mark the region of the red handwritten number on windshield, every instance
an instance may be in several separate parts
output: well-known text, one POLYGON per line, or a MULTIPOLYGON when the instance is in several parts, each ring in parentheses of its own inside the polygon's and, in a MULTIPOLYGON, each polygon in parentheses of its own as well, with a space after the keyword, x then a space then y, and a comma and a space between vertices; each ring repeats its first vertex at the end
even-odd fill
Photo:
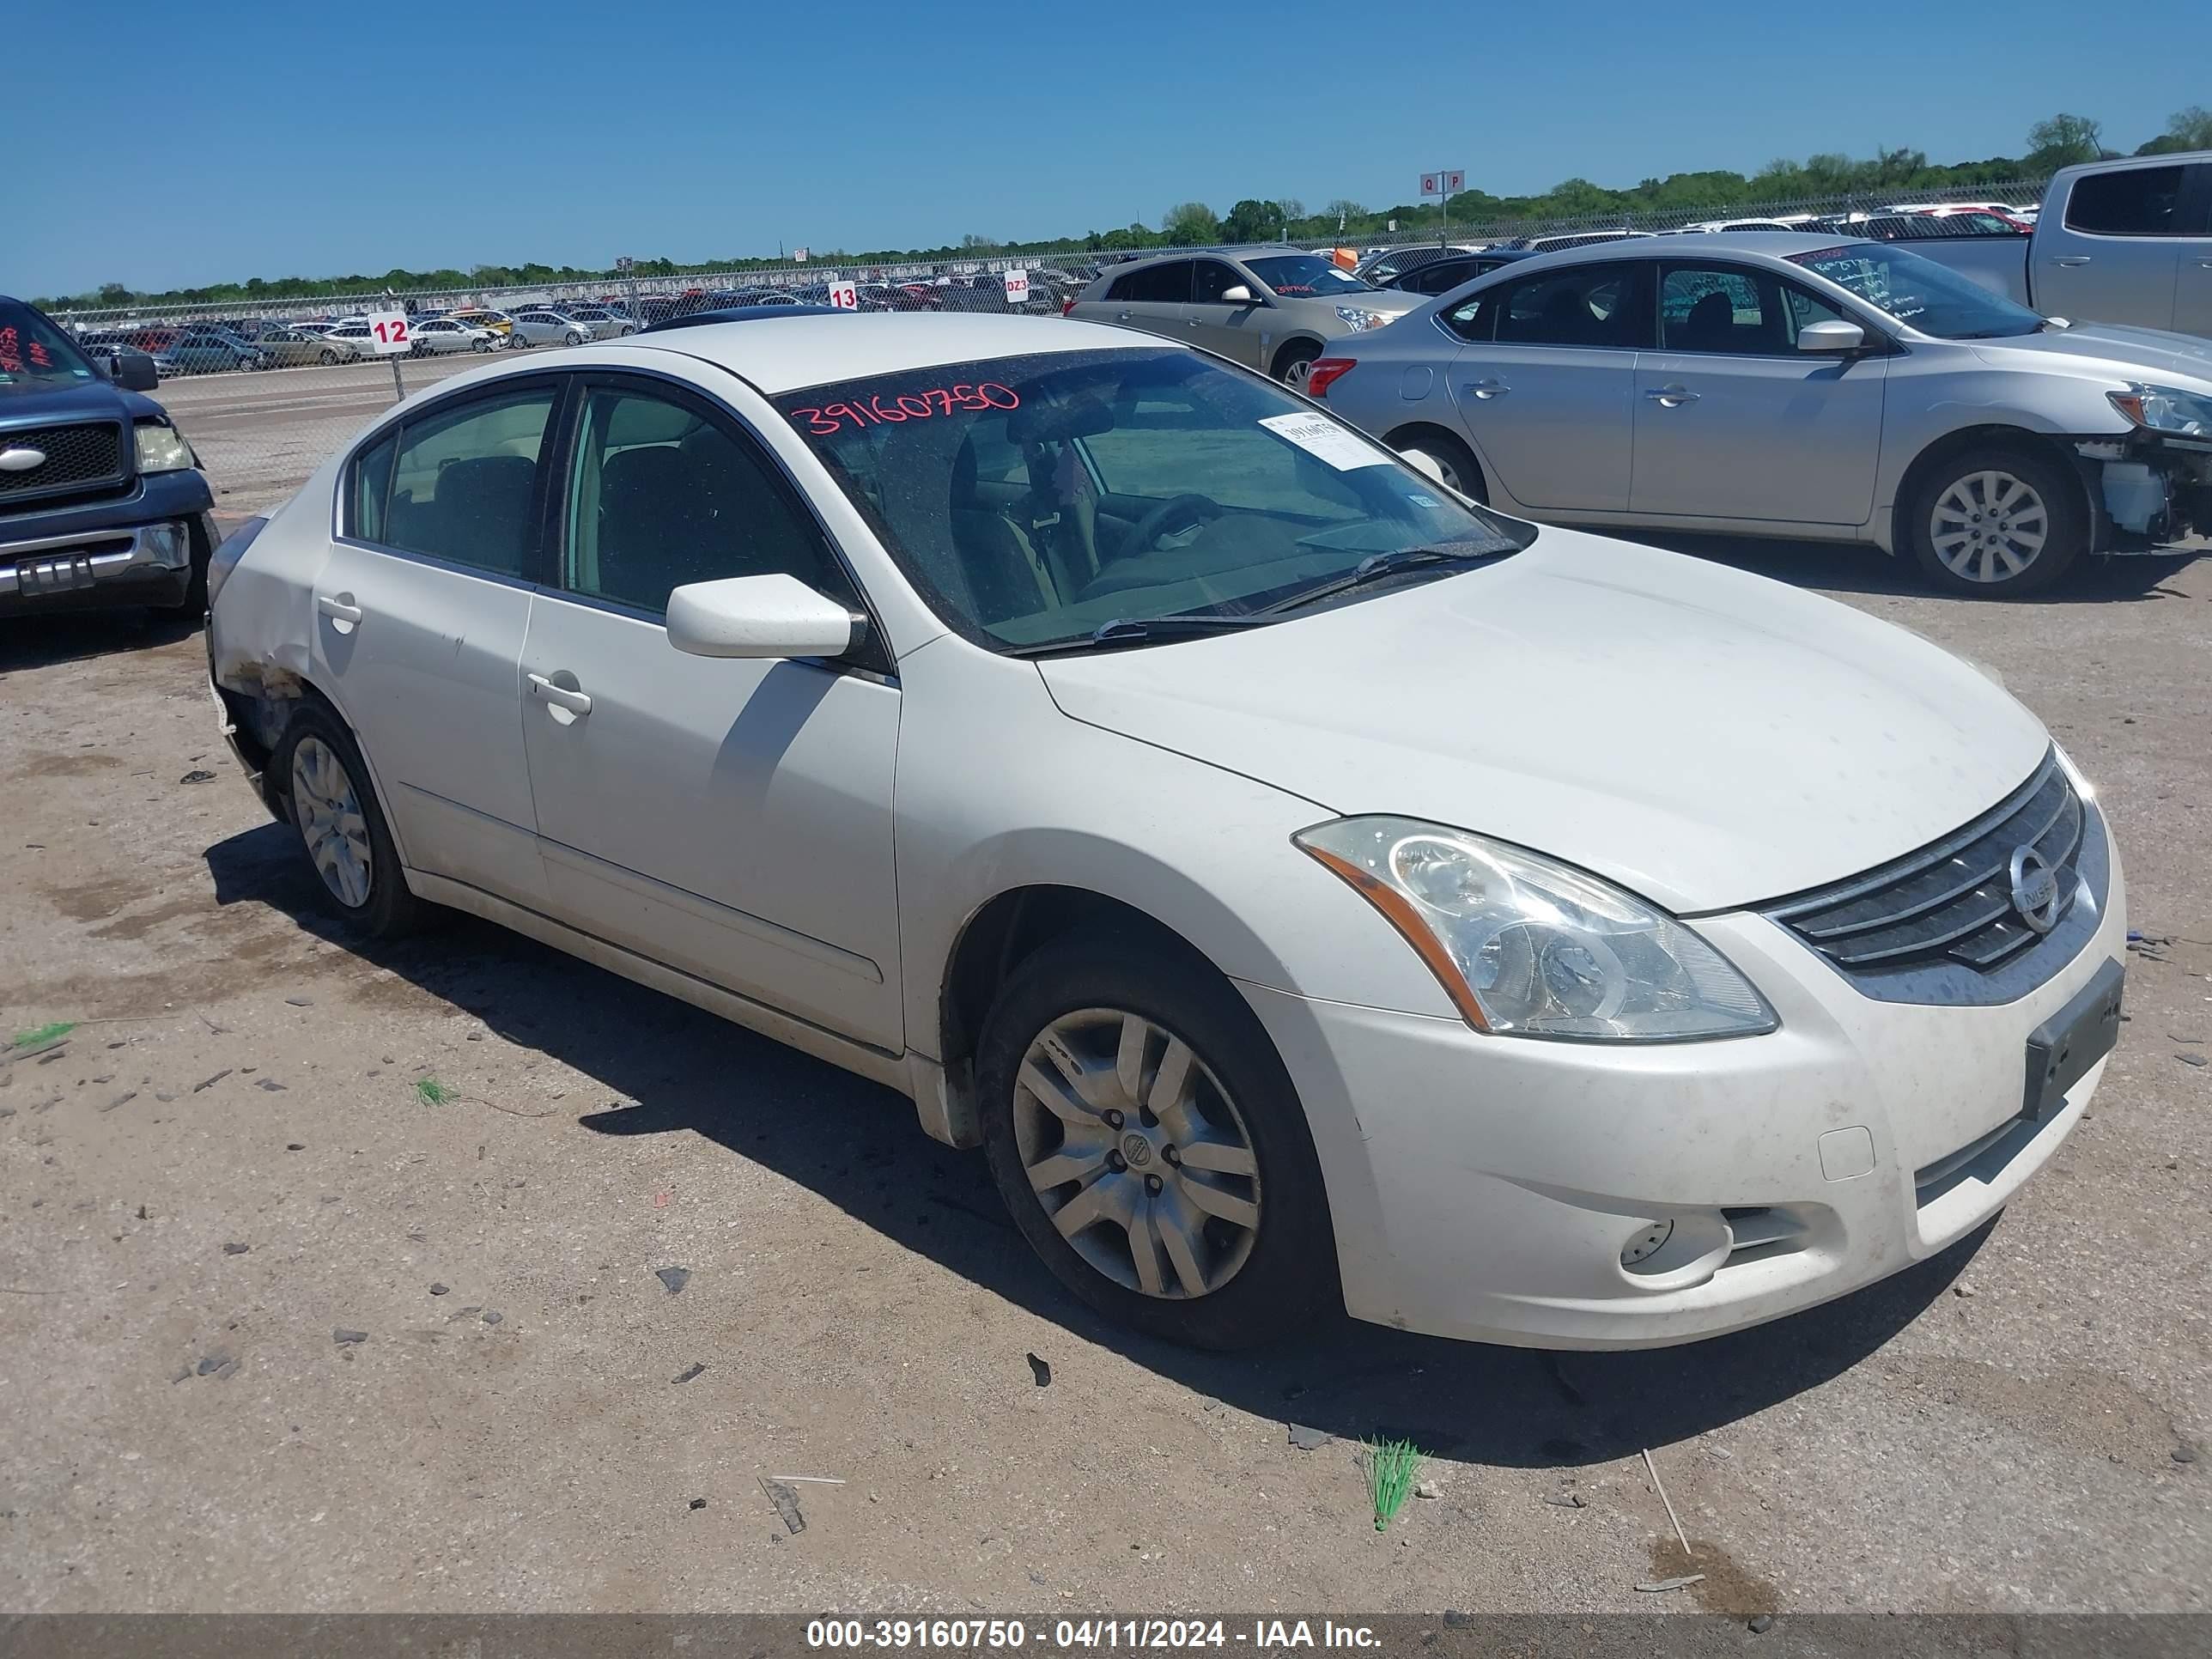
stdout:
POLYGON ((888 397, 878 393, 814 408, 793 408, 788 416, 795 422, 805 418, 807 431, 813 435, 832 435, 849 425, 861 428, 881 424, 894 424, 958 412, 979 412, 990 409, 1009 410, 1020 407, 1019 395, 1006 386, 988 382, 971 385, 964 383, 888 397))
POLYGON ((15 326, 0 328, 0 372, 20 373, 23 368, 18 334, 15 326))

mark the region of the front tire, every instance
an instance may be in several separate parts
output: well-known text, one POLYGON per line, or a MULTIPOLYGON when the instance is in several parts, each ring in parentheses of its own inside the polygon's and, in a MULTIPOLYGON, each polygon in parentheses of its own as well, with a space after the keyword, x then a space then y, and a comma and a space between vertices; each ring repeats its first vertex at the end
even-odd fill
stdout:
POLYGON ((325 348, 319 353, 319 362, 325 366, 336 366, 342 361, 339 354, 336 349, 325 348))
POLYGON ((272 769, 286 792, 289 817, 314 869, 328 907, 374 938, 392 938, 409 933, 421 924, 427 907, 407 887, 392 839, 357 744, 341 721, 319 704, 304 701, 291 717, 272 759, 272 769))
POLYGON ((1014 969, 985 1021, 976 1066, 985 1147, 992 1173, 1018 1227, 1065 1286, 1100 1313, 1156 1337, 1194 1346, 1231 1350, 1279 1340, 1341 1310, 1332 1234, 1317 1158, 1291 1080, 1255 1016, 1223 977, 1202 965, 1111 933, 1074 934, 1045 946, 1014 969))
POLYGON ((1925 470, 1901 507, 1907 544, 1930 583, 1941 591, 1974 597, 2014 598, 2040 591, 2056 582, 2087 549, 2091 532, 2089 509, 2081 485, 2068 467, 2031 447, 1997 443, 1973 446, 1925 470))

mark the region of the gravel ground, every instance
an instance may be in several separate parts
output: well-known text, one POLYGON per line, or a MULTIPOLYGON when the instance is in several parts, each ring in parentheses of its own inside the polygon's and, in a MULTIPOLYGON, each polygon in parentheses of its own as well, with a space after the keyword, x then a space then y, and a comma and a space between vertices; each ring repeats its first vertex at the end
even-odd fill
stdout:
POLYGON ((2036 605, 1931 599, 1869 554, 1709 547, 1700 550, 1817 585, 1997 668, 2098 781, 2128 862, 2134 925, 2166 943, 2130 958, 2130 1022, 2093 1114, 2004 1218, 1937 1261, 1843 1303, 1742 1336, 1652 1355, 1544 1357, 1340 1326, 1294 1352, 1230 1360, 1156 1347, 1102 1326, 1061 1295, 1004 1220, 980 1162, 927 1142, 894 1097, 623 981, 472 921, 401 947, 363 946, 319 919, 307 866, 241 787, 215 732, 199 638, 104 617, 0 629, 0 1032, 83 1021, 53 1054, 0 1055, 0 1610, 983 1609, 1001 1613, 1360 1608, 1861 1610, 2203 1609, 2212 1577, 2205 1134, 2212 1058, 2212 561, 2118 562, 2036 605), (1421 1443, 1435 1491, 1380 1535, 1368 1520, 1354 1441, 1381 1431, 1421 1443), (1634 1591, 1683 1565, 1641 1454, 1650 1449, 1705 1579, 1671 1596, 1634 1591), (790 1531, 762 1479, 788 1480, 804 1531, 790 1531))

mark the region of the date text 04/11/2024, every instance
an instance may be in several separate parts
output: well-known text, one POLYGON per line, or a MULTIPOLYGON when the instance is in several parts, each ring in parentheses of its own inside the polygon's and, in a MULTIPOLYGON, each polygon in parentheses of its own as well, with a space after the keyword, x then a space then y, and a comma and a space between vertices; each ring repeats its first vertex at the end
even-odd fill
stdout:
MULTIPOLYGON (((1370 1626, 1329 1620, 1255 1619, 1248 1630, 1237 1628, 1223 1619, 1120 1618, 1059 1620, 1034 1632, 1037 1645, 1063 1650, 1161 1650, 1238 1645, 1255 1652, 1286 1651, 1301 1648, 1376 1650, 1381 1644, 1370 1626)), ((1029 1644, 1032 1632, 1019 1620, 893 1620, 823 1619, 810 1621, 806 1630, 807 1646, 818 1649, 1017 1650, 1029 1644)))

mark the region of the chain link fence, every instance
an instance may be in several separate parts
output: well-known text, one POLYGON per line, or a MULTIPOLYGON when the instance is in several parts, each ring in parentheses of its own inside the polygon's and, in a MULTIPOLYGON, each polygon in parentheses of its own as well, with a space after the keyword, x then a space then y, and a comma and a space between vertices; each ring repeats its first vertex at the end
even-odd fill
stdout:
MULTIPOLYGON (((1190 251, 1161 247, 1139 251, 969 255, 949 259, 848 260, 836 256, 804 264, 645 277, 622 272, 583 283, 339 295, 312 292, 244 301, 56 313, 89 350, 135 349, 153 355, 163 382, 160 396, 202 459, 224 512, 260 512, 283 501, 331 454, 398 398, 496 354, 549 355, 587 341, 623 337, 677 316, 722 307, 848 303, 860 311, 1057 314, 1104 270, 1123 260, 1190 251), (386 309, 408 314, 414 345, 404 359, 377 356, 362 316, 386 309)), ((1885 240, 2015 235, 2033 216, 2042 185, 2025 181, 1893 198, 1834 198, 1712 210, 1488 222, 1360 239, 1337 256, 1357 265, 1397 249, 1400 270, 1412 269, 1422 246, 1551 247, 1628 235, 1786 228, 1885 240)))

